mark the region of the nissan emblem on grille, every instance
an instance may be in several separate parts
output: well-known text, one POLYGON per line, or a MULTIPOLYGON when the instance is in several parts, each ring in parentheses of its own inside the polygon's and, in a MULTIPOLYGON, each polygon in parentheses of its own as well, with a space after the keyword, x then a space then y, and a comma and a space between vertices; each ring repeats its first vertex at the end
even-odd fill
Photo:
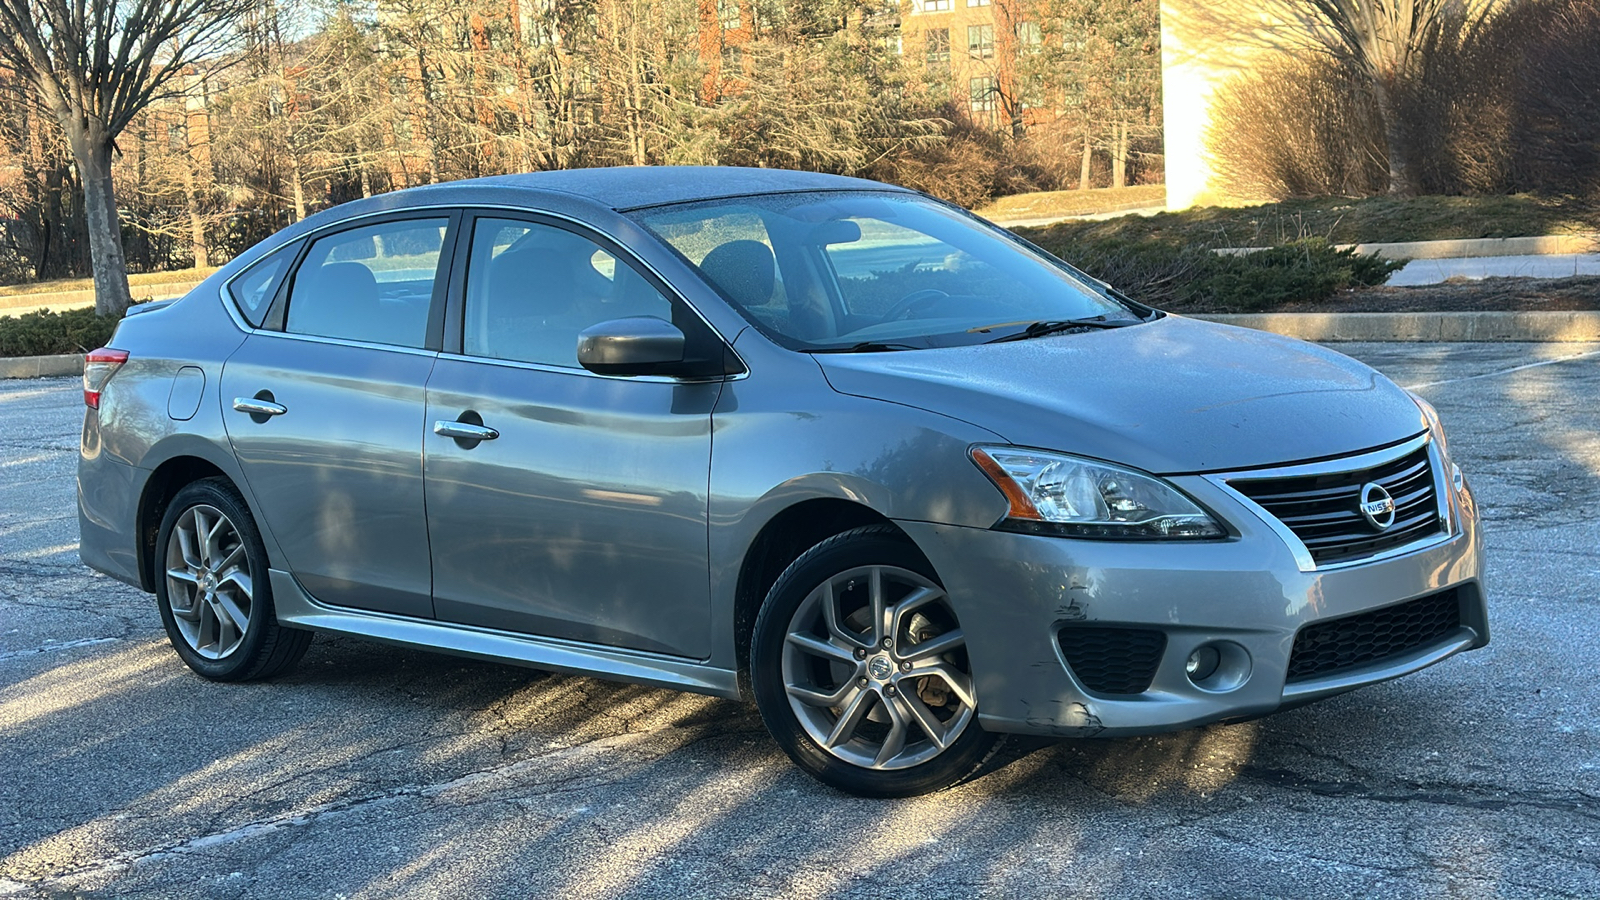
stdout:
POLYGON ((1369 482, 1363 486, 1361 493, 1360 511, 1365 520, 1377 531, 1384 531, 1394 523, 1396 511, 1395 503, 1390 493, 1381 485, 1369 482))

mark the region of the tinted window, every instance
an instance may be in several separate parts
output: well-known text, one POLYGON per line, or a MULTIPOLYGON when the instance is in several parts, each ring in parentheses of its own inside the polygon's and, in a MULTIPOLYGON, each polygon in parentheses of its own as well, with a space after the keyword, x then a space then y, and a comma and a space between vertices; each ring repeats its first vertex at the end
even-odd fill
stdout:
POLYGON ((463 350, 470 355, 577 368, 576 346, 579 333, 591 325, 617 318, 649 315, 672 322, 672 304, 637 272, 588 239, 572 232, 532 222, 483 218, 475 223, 467 277, 463 350))
POLYGON ((1098 317, 1131 322, 1139 321, 1132 311, 1097 291, 1057 261, 1040 255, 976 220, 915 195, 829 192, 751 196, 637 210, 632 215, 686 257, 749 321, 782 344, 800 349, 842 349, 869 342, 889 342, 910 348, 975 344, 1020 330, 1032 322, 1098 317))
POLYGON ((289 295, 286 330, 290 332, 422 348, 425 342, 429 310, 448 219, 396 221, 341 232, 316 240, 296 274, 289 295))
POLYGON ((294 257, 299 244, 295 243, 287 247, 281 248, 259 261, 231 282, 228 288, 237 308, 251 325, 259 327, 294 257))

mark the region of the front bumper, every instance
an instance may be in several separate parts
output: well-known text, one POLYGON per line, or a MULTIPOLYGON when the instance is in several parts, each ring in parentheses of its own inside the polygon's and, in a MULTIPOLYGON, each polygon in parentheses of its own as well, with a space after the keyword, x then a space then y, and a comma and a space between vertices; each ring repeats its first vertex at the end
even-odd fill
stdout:
POLYGON ((1120 736, 1176 730, 1215 722, 1247 719, 1412 672, 1490 640, 1476 509, 1466 486, 1446 490, 1451 513, 1450 538, 1366 563, 1306 572, 1279 531, 1214 481, 1195 477, 1172 480, 1229 522, 1238 535, 1228 541, 1141 543, 1077 540, 917 522, 898 523, 934 563, 961 621, 975 678, 980 723, 990 731, 1062 736, 1120 736), (1374 660, 1290 680, 1289 666, 1297 635, 1303 628, 1443 593, 1459 603, 1459 624, 1424 642, 1374 660), (1166 638, 1145 691, 1112 694, 1088 689, 1069 664, 1057 635, 1065 628, 1112 626, 1159 632, 1166 638), (1190 654, 1203 645, 1227 647, 1230 677, 1194 684, 1185 670, 1190 654))

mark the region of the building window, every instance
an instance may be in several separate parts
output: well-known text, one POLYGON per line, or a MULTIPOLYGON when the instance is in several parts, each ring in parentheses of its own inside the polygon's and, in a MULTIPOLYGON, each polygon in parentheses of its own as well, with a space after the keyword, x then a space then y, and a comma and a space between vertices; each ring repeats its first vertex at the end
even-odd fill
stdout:
POLYGON ((1028 50, 1032 50, 1040 46, 1042 42, 1042 32, 1039 22, 1021 21, 1016 24, 1017 39, 1020 46, 1028 50))
POLYGON ((966 0, 966 5, 969 7, 975 7, 990 6, 990 0, 966 0))
POLYGON ((738 0, 718 0, 718 14, 720 24, 723 30, 733 30, 741 27, 740 9, 738 0))
POLYGON ((733 77, 737 74, 742 72, 742 49, 736 45, 724 45, 721 51, 721 73, 723 77, 733 77))
POLYGON ((938 12, 951 11, 953 8, 953 0, 921 0, 917 5, 920 12, 938 12))
POLYGON ((948 73, 950 69, 950 35, 948 29, 931 29, 926 32, 926 62, 929 72, 948 73))
POLYGON ((969 55, 975 59, 993 59, 995 46, 994 28, 992 24, 968 26, 967 31, 969 55))
POLYGON ((998 105, 996 101, 1000 95, 1000 85, 993 75, 980 75, 970 82, 971 93, 970 98, 973 103, 974 120, 980 112, 993 112, 998 105))

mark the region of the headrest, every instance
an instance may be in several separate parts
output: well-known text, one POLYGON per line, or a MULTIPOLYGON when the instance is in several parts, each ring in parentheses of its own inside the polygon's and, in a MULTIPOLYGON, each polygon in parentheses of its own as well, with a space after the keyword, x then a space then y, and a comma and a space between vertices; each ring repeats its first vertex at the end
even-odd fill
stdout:
POLYGON ((708 254, 698 266, 703 274, 734 301, 744 307, 763 306, 770 302, 775 283, 775 261, 771 250, 763 243, 752 240, 738 240, 719 246, 708 254))

